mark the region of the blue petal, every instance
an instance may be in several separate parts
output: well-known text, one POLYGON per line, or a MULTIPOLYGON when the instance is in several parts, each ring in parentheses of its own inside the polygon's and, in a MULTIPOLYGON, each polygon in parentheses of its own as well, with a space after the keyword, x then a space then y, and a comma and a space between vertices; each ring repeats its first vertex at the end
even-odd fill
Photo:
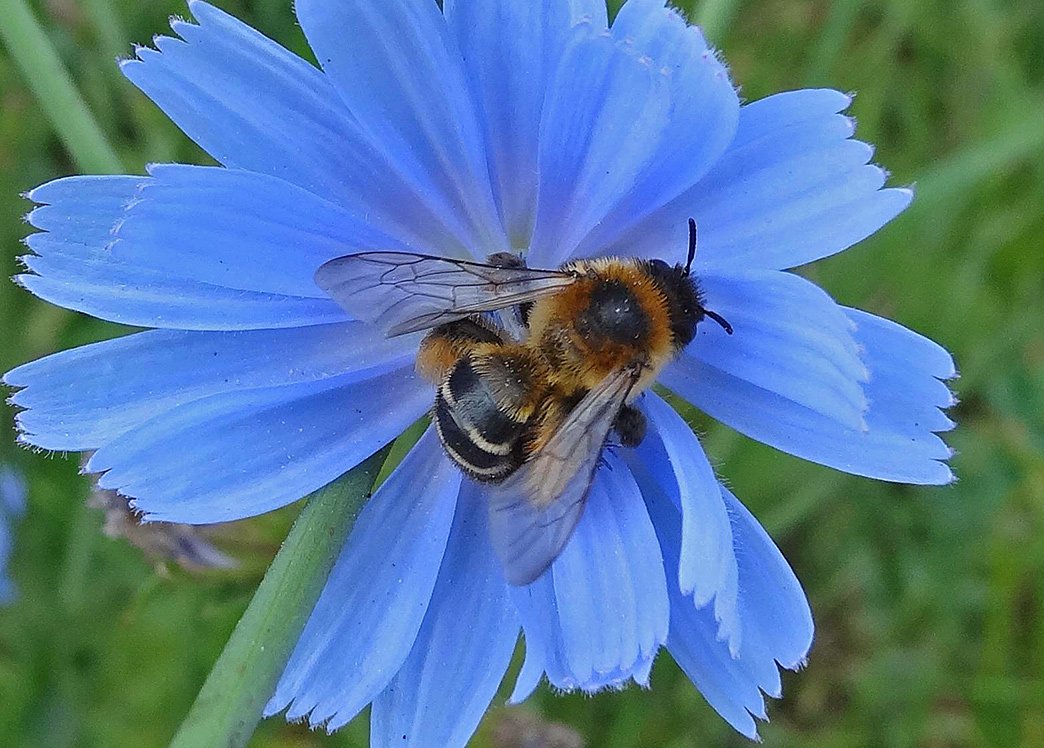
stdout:
POLYGON ((674 409, 651 391, 642 398, 643 409, 649 419, 650 431, 640 447, 629 455, 629 463, 643 486, 652 480, 665 495, 669 496, 680 510, 682 518, 680 561, 677 566, 677 586, 683 594, 692 596, 695 607, 703 607, 713 600, 714 615, 719 624, 718 638, 728 641, 731 651, 737 651, 742 635, 742 622, 737 613, 737 563, 731 527, 717 478, 695 434, 674 409))
POLYGON ((132 505, 149 519, 197 524, 219 522, 251 516, 283 506, 329 483, 399 434, 430 407, 430 389, 406 368, 358 383, 352 374, 318 381, 242 391, 232 390, 174 408, 119 437, 96 452, 87 465, 87 472, 108 471, 99 478, 99 486, 133 498, 132 505))
POLYGON ((463 484, 455 517, 431 601, 410 655, 394 679, 374 701, 371 716, 371 747, 387 746, 449 748, 465 746, 497 690, 512 657, 521 626, 488 537, 486 498, 473 483, 463 484))
POLYGON ((749 267, 775 269, 795 267, 846 249, 881 228, 908 205, 913 194, 907 189, 881 189, 887 175, 870 163, 872 148, 850 138, 854 128, 851 120, 839 114, 851 100, 838 92, 811 90, 779 94, 740 108, 737 136, 715 166, 698 184, 628 232, 618 243, 631 248, 630 254, 661 257, 685 247, 686 219, 694 216, 700 228, 700 245, 696 267, 699 274, 715 268, 749 267))
POLYGON ((857 326, 853 334, 870 377, 864 386, 869 406, 864 415, 867 430, 852 429, 765 388, 759 387, 688 355, 665 371, 662 381, 699 408, 746 435, 794 455, 857 475, 892 481, 919 484, 944 484, 952 481, 954 476, 945 462, 953 453, 934 432, 947 430, 953 424, 937 410, 952 405, 952 397, 939 379, 954 375, 952 360, 938 345, 898 325, 848 309, 846 313, 857 326))
POLYGON ((529 638, 526 636, 526 655, 511 694, 508 700, 508 704, 517 705, 529 698, 539 685, 546 671, 551 669, 545 659, 546 655, 554 653, 544 651, 544 646, 535 640, 530 644, 529 638))
POLYGON ((307 717, 312 726, 324 725, 331 731, 347 723, 385 688, 407 660, 428 609, 450 533, 461 480, 459 470, 446 459, 431 428, 364 507, 318 601, 265 711, 268 716, 289 707, 286 718, 295 720, 307 717))
POLYGON ((936 343, 894 322, 859 310, 845 308, 845 313, 855 325, 855 337, 860 346, 871 375, 866 387, 873 419, 870 424, 916 439, 928 432, 946 432, 956 425, 940 410, 956 405, 956 399, 942 380, 954 378, 957 374, 953 360, 949 353, 936 343))
POLYGON ((840 135, 847 132, 851 124, 838 114, 829 119, 788 129, 741 147, 733 146, 699 186, 704 197, 690 204, 701 230, 701 262, 707 265, 781 268, 794 267, 837 253, 873 234, 908 206, 913 194, 909 189, 881 189, 886 181, 885 171, 869 163, 874 149, 858 141, 841 139, 840 135))
MULTIPOLYGON (((527 638, 525 659, 508 702, 512 704, 522 703, 535 691, 545 673, 565 673, 566 667, 561 664, 561 653, 554 650, 532 646, 527 638)), ((652 667, 658 651, 647 655, 643 654, 633 663, 623 668, 616 668, 604 673, 597 673, 581 684, 566 688, 578 688, 588 695, 605 690, 623 690, 631 681, 644 688, 648 688, 652 667)), ((556 688, 562 688, 550 674, 549 678, 556 688)))
POLYGON ((298 0, 297 15, 312 48, 345 105, 376 150, 398 168, 433 215, 441 218, 462 247, 478 256, 509 249, 493 200, 481 128, 469 93, 460 53, 438 6, 431 0, 353 0, 349 3, 326 0, 298 0))
POLYGON ((700 277, 708 308, 723 315, 736 331, 730 336, 709 319, 699 326, 696 338, 685 351, 685 359, 691 358, 809 409, 854 430, 866 430, 863 415, 868 406, 862 385, 869 377, 852 334, 853 326, 839 306, 821 289, 803 278, 786 272, 753 270, 735 270, 718 274, 705 274, 700 277))
MULTIPOLYGON (((722 488, 721 493, 727 505, 739 564, 739 587, 738 610, 744 626, 743 642, 737 651, 732 652, 727 643, 716 636, 718 626, 709 607, 695 608, 690 599, 671 586, 671 623, 667 647, 675 659, 715 710, 736 729, 749 738, 757 739, 754 716, 767 719, 762 692, 779 697, 781 688, 777 662, 788 668, 801 667, 811 643, 813 628, 807 600, 790 567, 757 522, 727 490, 722 488)), ((668 566, 678 562, 682 521, 669 499, 658 490, 642 485, 668 566)))
POLYGON ((365 249, 406 250, 403 244, 368 225, 366 216, 357 216, 287 182, 261 174, 217 167, 165 165, 149 168, 153 179, 143 185, 113 232, 112 254, 128 264, 176 277, 229 288, 291 296, 329 298, 315 285, 314 276, 319 266, 330 259, 365 249))
MULTIPOLYGON (((739 115, 739 101, 725 67, 708 47, 699 29, 689 26, 676 10, 664 7, 664 0, 630 0, 621 9, 612 26, 613 37, 624 41, 669 75, 670 119, 659 143, 659 152, 626 198, 607 215, 576 251, 579 255, 602 254, 634 254, 628 242, 616 243, 620 236, 698 182, 718 160, 733 139, 739 115)), ((685 244, 675 246, 680 261, 685 244)))
POLYGON ((29 214, 29 222, 45 231, 28 236, 26 242, 36 254, 21 258, 32 274, 17 275, 16 280, 31 292, 51 303, 115 322, 146 327, 225 330, 279 328, 344 321, 346 315, 329 299, 305 298, 230 289, 136 266, 116 257, 111 250, 113 228, 123 220, 126 209, 150 177, 74 177, 57 180, 31 191, 28 198, 46 204, 29 214))
POLYGON ((157 37, 157 50, 138 48, 137 59, 124 62, 121 67, 128 78, 152 99, 186 133, 223 165, 278 177, 359 213, 366 212, 372 224, 404 240, 423 240, 430 249, 450 250, 453 245, 440 243, 441 224, 389 162, 373 148, 322 72, 241 22, 204 2, 188 3, 199 25, 175 19, 171 26, 181 38, 157 37))
MULTIPOLYGON (((664 641, 668 625, 667 586, 656 537, 639 490, 627 466, 610 452, 604 453, 605 465, 597 471, 584 514, 573 537, 546 574, 528 587, 511 588, 525 630, 528 674, 522 679, 535 683, 532 675, 542 669, 555 687, 593 691, 647 674, 649 664, 664 641)), ((525 691, 516 686, 516 695, 525 691)))
POLYGON ((4 375, 4 384, 22 389, 14 394, 10 402, 23 409, 16 418, 24 442, 45 449, 61 451, 96 450, 131 429, 172 408, 219 393, 315 381, 351 373, 357 379, 373 377, 408 364, 416 349, 416 337, 388 339, 369 325, 353 322, 293 329, 232 332, 150 331, 65 351, 22 366, 4 375))
POLYGON ((44 184, 28 192, 25 197, 38 204, 27 216, 27 222, 44 233, 32 234, 26 241, 35 251, 34 242, 45 238, 62 246, 53 250, 87 259, 110 241, 112 228, 122 217, 124 209, 135 197, 140 187, 150 181, 146 176, 100 176, 88 175, 60 178, 44 184))
POLYGON ((346 177, 352 185, 353 170, 363 163, 349 113, 340 105, 332 88, 320 70, 231 16, 204 2, 189 2, 189 7, 199 25, 175 19, 171 28, 183 38, 157 37, 159 51, 139 47, 136 58, 122 62, 123 73, 159 106, 187 134, 223 165, 277 176, 320 194, 343 195, 346 177))
MULTIPOLYGON (((737 149, 767 136, 773 136, 782 128, 811 128, 835 121, 834 115, 846 110, 852 102, 851 96, 832 89, 802 89, 774 94, 744 106, 732 146, 737 149)), ((840 130, 841 137, 849 137, 852 132, 852 123, 848 120, 849 126, 840 130)))
MULTIPOLYGON (((757 662, 767 665, 774 661, 786 669, 795 670, 804 666, 813 638, 814 626, 808 601, 797 577, 766 531, 740 501, 723 485, 721 491, 729 512, 739 562, 740 594, 740 614, 749 624, 740 657, 754 675, 758 672, 757 662)), ((773 675, 776 687, 760 686, 771 696, 780 697, 778 682, 773 675)))
POLYGON ((634 50, 606 35, 578 35, 567 49, 549 93, 540 128, 539 185, 536 222, 527 260, 534 267, 554 266, 570 256, 587 234, 634 189, 639 178, 659 157, 662 138, 670 122, 669 78, 634 50))
POLYGON ((70 258, 32 258, 25 263, 34 274, 24 274, 14 277, 17 283, 36 296, 52 304, 106 320, 132 326, 180 329, 218 330, 237 330, 294 327, 343 321, 347 316, 331 301, 240 291, 173 278, 102 259, 87 261, 70 258))
POLYGON ((525 247, 529 242, 535 217, 538 165, 539 127, 547 93, 574 25, 587 18, 595 28, 605 29, 607 25, 605 0, 544 0, 540 2, 519 2, 515 0, 445 0, 443 5, 446 18, 460 48, 474 99, 484 125, 489 164, 500 215, 514 248, 525 247))

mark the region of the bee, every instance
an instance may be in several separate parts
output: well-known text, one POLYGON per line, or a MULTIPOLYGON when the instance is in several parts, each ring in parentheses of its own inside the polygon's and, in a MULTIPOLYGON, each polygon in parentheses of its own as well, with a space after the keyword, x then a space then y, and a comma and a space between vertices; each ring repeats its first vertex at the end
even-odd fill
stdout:
POLYGON ((436 386, 433 420, 447 455, 471 478, 490 484, 490 535, 510 584, 525 585, 539 577, 561 552, 580 519, 604 446, 614 430, 623 446, 638 446, 645 435, 645 418, 632 403, 694 338, 698 323, 710 317, 730 335, 734 330, 723 317, 706 308, 697 282, 690 272, 697 245, 696 223, 690 218, 687 264, 672 266, 660 259, 602 258, 571 261, 554 270, 527 268, 521 259, 505 252, 489 256, 487 264, 404 252, 371 251, 336 258, 319 267, 315 282, 356 319, 378 324, 390 336, 428 330, 418 353, 417 370, 436 386))

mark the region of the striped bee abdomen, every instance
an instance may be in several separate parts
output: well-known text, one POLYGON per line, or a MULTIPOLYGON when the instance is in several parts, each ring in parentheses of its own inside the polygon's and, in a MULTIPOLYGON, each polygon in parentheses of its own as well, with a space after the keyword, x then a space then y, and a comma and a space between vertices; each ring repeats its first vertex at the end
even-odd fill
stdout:
POLYGON ((435 402, 434 419, 441 440, 448 454, 461 469, 476 480, 487 482, 499 482, 520 466, 522 461, 521 437, 527 418, 502 397, 498 400, 494 393, 500 394, 503 388, 484 368, 485 361, 468 356, 460 359, 438 389, 435 402))

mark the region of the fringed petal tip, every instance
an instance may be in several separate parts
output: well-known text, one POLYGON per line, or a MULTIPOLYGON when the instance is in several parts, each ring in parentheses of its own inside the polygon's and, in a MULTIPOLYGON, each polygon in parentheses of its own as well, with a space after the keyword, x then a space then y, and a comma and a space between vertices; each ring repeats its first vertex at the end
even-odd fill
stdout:
POLYGON ((127 500, 128 507, 135 515, 141 524, 148 524, 155 523, 170 522, 171 520, 165 519, 161 516, 154 513, 149 513, 141 507, 137 499, 126 495, 118 489, 104 489, 101 484, 100 480, 101 474, 85 472, 86 466, 81 470, 81 474, 95 476, 100 476, 94 479, 99 489, 104 490, 112 490, 119 496, 127 500))
POLYGON ((16 257, 16 262, 19 272, 14 275, 9 277, 10 281, 22 287, 18 280, 18 275, 32 274, 32 270, 31 266, 33 262, 34 258, 38 256, 33 252, 29 242, 29 237, 24 237, 21 242, 30 252, 16 257))
MULTIPOLYGON (((50 204, 56 198, 47 196, 51 191, 59 188, 70 181, 78 177, 72 176, 70 177, 63 177, 53 180, 21 193, 22 198, 30 200, 38 206, 50 204)), ((28 219, 36 210, 35 208, 25 215, 28 219)))
MULTIPOLYGON (((754 740, 758 734, 755 719, 767 720, 765 696, 780 697, 783 689, 778 667, 793 669, 804 663, 813 639, 813 627, 810 608, 796 576, 762 527, 728 490, 719 485, 719 500, 726 506, 736 564, 734 616, 744 625, 733 637, 722 636, 719 614, 710 604, 699 608, 678 587, 671 587, 671 629, 667 649, 714 709, 739 732, 754 740)), ((685 545, 684 515, 669 497, 651 488, 645 493, 668 567, 678 563, 685 545)))
MULTIPOLYGON (((808 657, 801 657, 799 660, 787 663, 776 661, 780 666, 792 672, 798 672, 805 669, 808 663, 808 657)), ((781 698, 782 692, 778 694, 774 694, 773 698, 781 698)))
POLYGON ((16 417, 16 428, 19 428, 19 433, 16 434, 15 439, 16 444, 21 447, 29 450, 34 453, 41 454, 48 451, 35 445, 30 434, 24 433, 17 424, 17 415, 16 417))
POLYGON ((700 250, 696 266, 729 268, 754 267, 781 269, 800 266, 846 249, 878 230, 909 204, 907 191, 885 189, 885 172, 870 163, 872 148, 853 139, 852 119, 840 114, 851 100, 843 94, 829 89, 806 89, 778 94, 741 106, 736 132, 727 149, 699 183, 636 225, 625 237, 632 253, 660 257, 664 248, 682 241, 681 230, 688 216, 694 216, 700 225, 700 250))
MULTIPOLYGON (((35 296, 40 296, 35 289, 36 282, 40 277, 31 272, 21 273, 11 277, 11 281, 24 290, 35 296)), ((28 264, 32 262, 33 255, 24 255, 19 257, 20 263, 28 264)))
MULTIPOLYGON (((911 184, 903 187, 891 187, 886 191, 894 192, 896 203, 901 206, 898 212, 905 210, 912 202, 915 196, 915 185, 911 184)), ((888 172, 882 169, 886 176, 890 176, 888 172)))
MULTIPOLYGON (((941 410, 952 405, 953 395, 942 380, 956 373, 951 356, 938 344, 895 323, 857 310, 840 308, 856 327, 849 335, 856 345, 855 357, 869 372, 869 378, 858 385, 868 407, 858 409, 860 424, 838 418, 845 411, 836 407, 832 413, 823 413, 824 398, 809 399, 801 381, 789 375, 775 379, 776 392, 754 382, 750 372, 730 366, 728 359, 706 362, 689 355, 664 372, 663 382, 701 409, 752 438, 804 458, 854 474, 894 482, 939 486, 952 482, 953 472, 944 464, 953 454, 938 434, 953 427, 953 422, 941 410)), ((708 342, 714 331, 707 331, 708 342)), ((708 354, 714 350, 705 345, 708 354)))
POLYGON ((647 682, 653 658, 667 638, 669 623, 668 586, 654 528, 637 483, 628 466, 611 452, 605 454, 606 468, 598 469, 585 512, 571 540, 547 573, 527 588, 512 588, 512 596, 526 632, 526 659, 512 698, 523 697, 532 691, 545 671, 554 688, 595 692, 634 680, 639 683, 647 682))
POLYGON ((371 744, 383 746, 463 746, 476 728, 497 691, 517 644, 520 627, 511 599, 488 537, 488 501, 476 484, 462 483, 448 542, 430 604, 412 648, 400 670, 373 703, 371 714, 371 744))
POLYGON ((423 626, 444 560, 460 491, 461 475, 443 455, 430 428, 364 507, 265 710, 269 715, 286 709, 287 719, 307 717, 310 723, 337 730, 382 694, 409 659, 414 643, 424 632, 423 626), (417 495, 415 475, 428 476, 428 489, 417 495))
POLYGON ((735 619, 736 566, 729 520, 711 464, 690 427, 672 407, 656 394, 650 393, 643 398, 643 408, 653 431, 629 462, 640 482, 647 502, 651 493, 662 493, 682 513, 681 559, 677 566, 676 583, 680 591, 691 598, 697 608, 713 603, 715 614, 723 624, 723 632, 734 633, 738 625, 735 619))
POLYGON ((604 692, 616 692, 624 690, 633 684, 644 689, 650 688, 650 680, 651 672, 655 658, 661 646, 657 645, 656 650, 649 654, 643 653, 632 663, 625 667, 603 672, 595 672, 589 681, 573 684, 569 690, 582 692, 589 697, 604 692))
POLYGON ((338 728, 331 725, 332 717, 321 719, 313 720, 313 710, 300 714, 292 714, 294 703, 292 700, 290 703, 274 709, 270 703, 263 711, 263 717, 268 718, 282 714, 285 721, 290 724, 304 726, 312 732, 322 731, 331 736, 338 728))
POLYGON ((568 678, 552 680, 546 673, 542 672, 537 680, 528 682, 520 675, 507 701, 508 705, 519 705, 529 698, 542 683, 557 696, 579 693, 590 698, 602 693, 623 691, 633 685, 646 690, 651 689, 651 671, 656 654, 651 657, 641 658, 628 668, 607 673, 596 674, 588 681, 579 681, 568 678))
POLYGON ((529 698, 536 689, 546 678, 543 674, 534 682, 530 684, 524 684, 520 673, 513 688, 506 701, 508 705, 515 706, 520 705, 529 698))

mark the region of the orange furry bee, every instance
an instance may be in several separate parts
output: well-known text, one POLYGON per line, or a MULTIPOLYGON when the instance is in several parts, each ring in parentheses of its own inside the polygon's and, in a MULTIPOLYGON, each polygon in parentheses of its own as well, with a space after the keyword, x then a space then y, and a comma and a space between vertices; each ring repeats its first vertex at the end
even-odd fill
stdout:
POLYGON ((355 318, 376 323, 390 336, 428 329, 417 358, 417 369, 437 387, 433 419, 447 454, 470 478, 492 484, 490 514, 492 540, 511 584, 528 584, 541 575, 564 547, 581 515, 603 447, 613 430, 624 446, 637 446, 645 435, 645 417, 631 403, 694 337, 698 322, 709 316, 731 334, 733 328, 719 315, 706 309, 690 269, 696 250, 696 223, 690 218, 688 260, 684 266, 636 258, 605 258, 572 261, 555 270, 530 269, 513 254, 493 254, 487 264, 401 252, 365 252, 331 260, 318 269, 315 282, 355 318))

